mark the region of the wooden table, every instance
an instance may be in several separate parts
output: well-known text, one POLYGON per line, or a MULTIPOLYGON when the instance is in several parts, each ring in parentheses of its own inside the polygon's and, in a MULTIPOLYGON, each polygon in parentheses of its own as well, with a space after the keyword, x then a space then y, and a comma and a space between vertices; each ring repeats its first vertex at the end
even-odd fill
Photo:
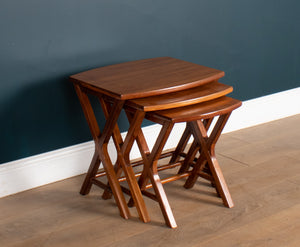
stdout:
MULTIPOLYGON (((94 69, 70 76, 70 78, 73 82, 95 143, 95 152, 85 180, 82 186, 80 193, 84 195, 89 193, 92 184, 96 184, 101 187, 110 189, 113 194, 121 216, 127 219, 130 215, 120 184, 118 180, 119 172, 113 165, 107 149, 108 143, 112 136, 117 152, 117 167, 122 167, 131 193, 134 204, 136 207, 140 218, 144 223, 150 220, 142 195, 129 159, 129 154, 135 140, 137 140, 138 144, 143 146, 141 155, 145 157, 147 154, 145 139, 140 135, 141 125, 147 111, 165 109, 183 106, 182 102, 178 93, 204 86, 209 83, 217 83, 218 79, 224 76, 224 72, 214 69, 169 57, 161 57, 118 64, 94 69), (98 97, 106 119, 106 121, 103 131, 101 131, 97 122, 93 108, 88 97, 89 93, 98 97), (125 106, 131 109, 130 114, 127 114, 129 119, 130 125, 127 134, 123 142, 117 123, 117 120, 122 110, 125 106), (156 105, 155 107, 146 105, 142 109, 138 107, 134 107, 135 99, 140 100, 147 99, 147 97, 163 99, 165 103, 156 105), (100 164, 101 160, 109 183, 109 187, 98 182, 94 179, 100 164), (176 92, 176 100, 169 96, 176 92)), ((194 104, 202 97, 201 96, 192 96, 191 100, 185 100, 183 105, 194 104)), ((167 216, 168 220, 167 224, 171 227, 176 227, 176 223, 171 214, 167 216)), ((157 140, 157 148, 161 149, 160 142, 164 142, 164 140, 157 140)), ((230 92, 233 89, 227 88, 222 91, 230 92)), ((147 159, 149 163, 152 159, 147 159)), ((170 131, 170 129, 163 131, 170 131)), ((158 154, 160 150, 155 153, 158 154)))

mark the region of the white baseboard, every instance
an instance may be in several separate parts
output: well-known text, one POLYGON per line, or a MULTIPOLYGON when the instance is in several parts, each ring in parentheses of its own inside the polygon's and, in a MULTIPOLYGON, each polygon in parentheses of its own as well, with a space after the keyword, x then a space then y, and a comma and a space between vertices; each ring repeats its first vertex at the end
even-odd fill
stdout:
POLYGON ((242 106, 233 112, 223 132, 225 133, 241 129, 246 128, 265 123, 298 114, 300 114, 300 87, 293 89, 257 98, 245 101, 244 101, 242 106))
MULTIPOLYGON (((0 198, 6 196, 30 189, 47 184, 85 173, 87 170, 94 151, 94 143, 92 141, 53 151, 6 163, 0 165, 0 198)), ((235 111, 233 113, 223 132, 226 133, 279 119, 298 114, 300 114, 300 87, 297 88, 243 102, 243 106, 235 111)), ((150 148, 152 147, 160 129, 159 125, 156 124, 142 128, 150 148)), ((184 128, 184 124, 176 124, 166 145, 165 149, 174 148, 184 128)), ((131 157, 134 158, 140 157, 136 144, 131 153, 131 157)), ((109 151, 112 156, 113 161, 117 158, 114 150, 113 145, 109 145, 109 151)), ((126 132, 121 134, 125 136, 126 132)))

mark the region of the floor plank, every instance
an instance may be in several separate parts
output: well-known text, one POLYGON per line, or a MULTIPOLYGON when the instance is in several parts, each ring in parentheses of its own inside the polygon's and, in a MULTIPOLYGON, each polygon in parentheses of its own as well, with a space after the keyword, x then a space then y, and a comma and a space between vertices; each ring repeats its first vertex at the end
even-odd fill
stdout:
POLYGON ((243 246, 300 246, 300 133, 299 129, 300 115, 222 135, 217 145, 217 156, 236 206, 231 209, 225 208, 214 190, 207 181, 199 179, 194 187, 189 190, 184 189, 182 180, 171 183, 164 186, 176 220, 178 225, 178 229, 171 229, 165 226, 163 218, 157 203, 147 198, 145 200, 152 221, 146 224, 139 221, 135 208, 131 208, 132 218, 128 220, 121 219, 114 200, 101 200, 101 194, 102 190, 94 187, 88 196, 81 196, 78 192, 84 176, 79 176, 0 199, 0 246, 10 247, 61 246, 165 246, 243 246))

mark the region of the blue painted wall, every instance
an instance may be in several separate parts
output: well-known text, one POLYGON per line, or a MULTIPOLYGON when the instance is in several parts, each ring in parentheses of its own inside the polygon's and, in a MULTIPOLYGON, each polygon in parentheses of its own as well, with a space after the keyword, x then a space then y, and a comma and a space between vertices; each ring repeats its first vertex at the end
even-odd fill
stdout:
MULTIPOLYGON (((298 74, 300 66, 300 1, 292 0, 254 0, 250 1, 230 0, 105 0, 0 0, 0 125, 1 134, 0 145, 0 163, 6 162, 90 140, 91 137, 73 88, 67 79, 69 75, 92 68, 126 61, 161 56, 170 56, 223 70, 227 73, 222 81, 234 86, 235 90, 233 96, 245 100, 300 86, 298 74)), ((121 130, 126 129, 127 124, 124 118, 120 118, 121 130)))

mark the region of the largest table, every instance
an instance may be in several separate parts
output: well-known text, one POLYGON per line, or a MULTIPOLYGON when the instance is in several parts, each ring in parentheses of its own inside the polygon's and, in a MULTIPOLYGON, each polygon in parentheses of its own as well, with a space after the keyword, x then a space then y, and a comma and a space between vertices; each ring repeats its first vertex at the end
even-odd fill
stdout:
MULTIPOLYGON (((130 215, 115 169, 108 151, 108 142, 112 136, 118 155, 117 162, 123 169, 133 200, 138 212, 140 219, 145 222, 151 221, 133 170, 130 164, 129 153, 135 140, 139 137, 139 131, 146 112, 143 109, 133 108, 128 131, 123 142, 117 123, 120 113, 130 100, 141 98, 154 97, 160 95, 163 97, 171 93, 178 92, 198 87, 205 84, 216 81, 225 75, 222 71, 192 63, 169 57, 160 57, 129 62, 108 66, 98 68, 76 74, 70 77, 73 82, 95 143, 95 152, 85 180, 81 189, 81 194, 88 194, 92 184, 91 178, 96 174, 101 161, 106 173, 110 188, 113 194, 121 216, 127 219, 130 215), (101 131, 88 96, 90 94, 96 95, 99 99, 106 119, 106 121, 103 131, 101 131)), ((181 106, 179 101, 174 104, 165 104, 163 108, 181 106)), ((174 227, 177 223, 170 221, 169 226, 174 227)), ((155 106, 155 110, 160 110, 159 106, 155 106)), ((140 142, 144 141, 140 138, 140 142)))

